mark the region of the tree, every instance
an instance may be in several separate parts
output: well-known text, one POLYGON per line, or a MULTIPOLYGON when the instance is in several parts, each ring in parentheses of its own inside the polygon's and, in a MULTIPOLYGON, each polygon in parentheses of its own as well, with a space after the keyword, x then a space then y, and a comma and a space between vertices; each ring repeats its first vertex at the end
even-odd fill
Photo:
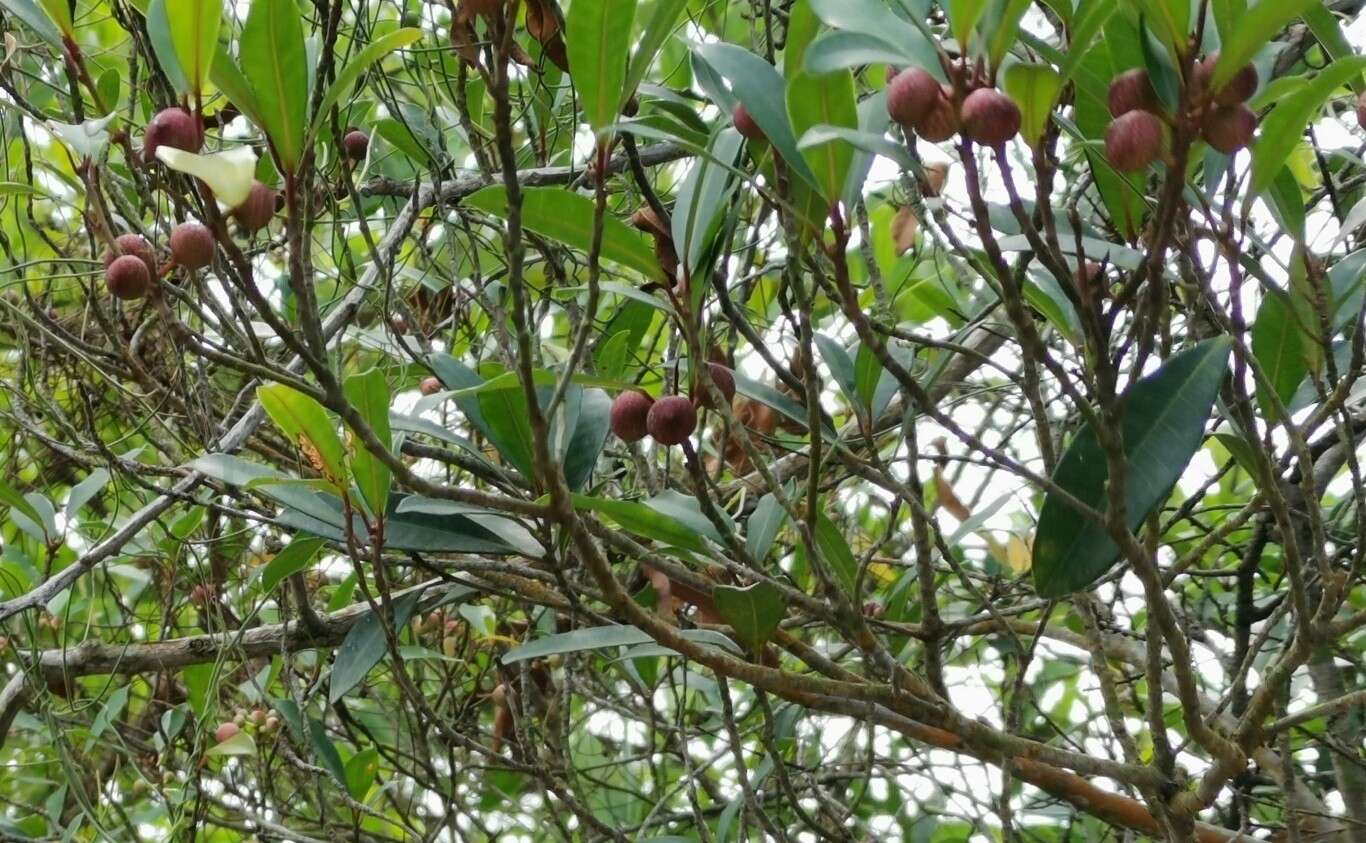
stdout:
POLYGON ((1358 2, 910 2, 906 0, 463 0, 456 4, 185 0, 0 0, 4 345, 0 690, 0 836, 43 839, 370 840, 1265 840, 1366 841, 1363 661, 1366 597, 1363 363, 1366 85, 1358 2))

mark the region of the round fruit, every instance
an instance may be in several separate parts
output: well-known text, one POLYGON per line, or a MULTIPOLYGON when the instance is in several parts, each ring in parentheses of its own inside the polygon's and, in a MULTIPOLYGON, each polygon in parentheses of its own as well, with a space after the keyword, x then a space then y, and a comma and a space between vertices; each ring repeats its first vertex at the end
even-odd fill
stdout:
POLYGON ((986 146, 1000 146, 1018 133, 1021 123, 1021 113, 1017 105, 1007 96, 992 88, 981 88, 968 95, 963 101, 961 112, 964 134, 979 144, 986 146))
POLYGON ((231 739, 240 733, 241 729, 239 725, 231 721, 225 721, 218 726, 215 731, 215 738, 218 743, 221 743, 231 739))
POLYGON ((654 402, 648 395, 635 391, 626 391, 619 394, 613 402, 610 413, 610 425, 612 432, 625 442, 637 442, 647 434, 647 418, 654 402))
POLYGON ((1156 112, 1160 109, 1160 104, 1146 69, 1135 68, 1117 75, 1110 85, 1107 97, 1108 108, 1113 117, 1118 117, 1134 110, 1142 110, 1156 112))
POLYGON ((116 238, 114 242, 114 249, 104 255, 104 264, 107 268, 119 257, 123 255, 130 255, 140 258, 146 266, 150 277, 155 278, 158 273, 157 261, 155 251, 145 238, 135 233, 126 233, 116 238))
POLYGON ((680 444, 686 441, 695 429, 697 420, 696 411, 691 401, 685 396, 675 395, 661 398, 650 407, 647 418, 647 431, 658 443, 668 446, 680 444))
POLYGON ((364 159, 368 149, 369 138, 366 133, 358 129, 352 129, 345 134, 342 139, 342 146, 346 157, 353 161, 360 161, 364 159))
POLYGON ((888 112, 892 119, 904 127, 909 128, 913 127, 924 119, 934 107, 940 94, 940 84, 927 72, 922 69, 913 67, 902 71, 893 78, 887 89, 886 102, 888 112))
POLYGON ((1251 143, 1257 124, 1256 114, 1246 106, 1240 103, 1235 105, 1218 107, 1208 110, 1202 120, 1202 135, 1211 147, 1226 154, 1231 154, 1251 143))
POLYGON ((163 145, 190 152, 197 152, 202 148, 203 136, 201 123, 185 109, 178 107, 171 107, 159 111, 147 125, 144 136, 144 158, 149 161, 155 158, 157 148, 163 145))
POLYGON ((753 141, 767 140, 764 132, 750 114, 743 104, 737 104, 732 115, 733 125, 742 136, 753 141))
POLYGON ((106 284, 111 294, 122 300, 131 300, 143 298, 151 284, 151 275, 142 259, 134 255, 126 254, 116 258, 109 264, 105 274, 106 284))
POLYGON ((258 181, 254 181, 246 199, 232 210, 232 214, 247 231, 252 233, 268 225, 274 214, 276 202, 276 192, 258 181))
MULTIPOLYGON (((1259 79, 1256 68, 1249 63, 1241 68, 1218 90, 1212 93, 1215 104, 1222 106, 1231 106, 1247 101, 1256 91, 1259 79)), ((1215 51, 1196 65, 1194 74, 1196 87, 1199 92, 1205 92, 1212 77, 1220 54, 1215 51)))
POLYGON ((1158 158, 1162 150, 1163 138, 1163 128, 1160 119, 1149 112, 1135 110, 1118 117, 1107 127, 1105 135, 1105 152, 1107 160, 1117 169, 1123 172, 1137 171, 1145 168, 1158 158))
POLYGON ((191 221, 177 225, 172 231, 169 239, 170 249, 173 257, 178 264, 190 270, 198 269, 211 265, 215 250, 215 241, 212 232, 205 226, 197 222, 191 221))
MULTIPOLYGON (((736 390, 734 374, 730 368, 718 363, 708 363, 708 372, 711 380, 722 395, 727 404, 733 401, 736 390)), ((709 394, 705 387, 700 387, 698 394, 698 405, 710 407, 709 394)))
POLYGON ((420 384, 420 390, 423 395, 430 396, 443 390, 443 384, 439 379, 433 376, 423 379, 420 384))
POLYGON ((927 115, 914 126, 916 133, 924 140, 934 143, 946 141, 958 131, 958 119, 951 100, 951 91, 941 86, 940 95, 927 115))

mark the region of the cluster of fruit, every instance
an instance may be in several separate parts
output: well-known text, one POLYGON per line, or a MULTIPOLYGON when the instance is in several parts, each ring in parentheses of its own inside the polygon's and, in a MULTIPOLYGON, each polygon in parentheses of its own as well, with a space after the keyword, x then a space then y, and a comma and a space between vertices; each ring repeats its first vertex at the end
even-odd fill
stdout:
MULTIPOLYGON (((144 237, 135 233, 126 233, 116 237, 104 258, 106 286, 114 297, 126 300, 140 299, 150 292, 161 274, 155 249, 144 237)), ((148 164, 156 161, 157 150, 163 146, 197 154, 203 147, 204 133, 202 121, 183 108, 171 107, 159 111, 148 124, 144 132, 143 157, 148 164)), ((211 265, 215 251, 215 237, 209 228, 195 220, 178 224, 170 233, 169 242, 173 265, 192 271, 211 265)), ((246 233, 253 233, 268 225, 277 208, 278 193, 259 181, 253 181, 246 198, 229 212, 246 233)), ((368 148, 368 135, 352 127, 343 137, 342 146, 345 156, 352 161, 363 160, 368 148)))
MULTIPOLYGON (((630 443, 636 442, 648 435, 661 445, 670 446, 682 444, 691 436, 697 426, 697 406, 710 407, 706 389, 700 383, 693 396, 671 395, 655 400, 643 392, 632 390, 621 392, 613 402, 610 414, 610 427, 614 434, 624 441, 630 443)), ((713 384, 727 403, 733 401, 736 389, 734 374, 730 369, 717 363, 709 363, 707 370, 713 384)))
POLYGON ((979 145, 993 147, 1003 145, 1020 131, 1021 110, 1011 98, 992 87, 980 86, 972 89, 955 105, 955 87, 941 83, 925 70, 913 67, 898 72, 889 81, 886 96, 887 113, 898 124, 927 141, 936 143, 946 141, 958 132, 979 145))
MULTIPOLYGON (((1148 70, 1136 68, 1123 72, 1113 80, 1108 91, 1107 103, 1113 118, 1105 133, 1105 155, 1111 165, 1124 173, 1145 169, 1161 155, 1167 126, 1170 119, 1153 85, 1148 70)), ((1257 125, 1257 116, 1245 103, 1257 90, 1258 74, 1252 65, 1245 65, 1217 90, 1209 90, 1219 53, 1213 53, 1195 64, 1191 75, 1189 95, 1182 100, 1190 105, 1189 118, 1198 122, 1201 136, 1211 147, 1225 154, 1231 154, 1251 143, 1257 125)))

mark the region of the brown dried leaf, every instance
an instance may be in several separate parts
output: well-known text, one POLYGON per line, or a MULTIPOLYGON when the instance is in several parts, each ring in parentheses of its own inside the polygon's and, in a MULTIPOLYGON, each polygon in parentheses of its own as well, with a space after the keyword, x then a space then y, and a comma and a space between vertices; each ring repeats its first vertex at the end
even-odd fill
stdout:
POLYGON ((919 227, 919 222, 910 206, 903 206, 897 212, 891 223, 891 229, 897 256, 903 255, 914 247, 919 227))

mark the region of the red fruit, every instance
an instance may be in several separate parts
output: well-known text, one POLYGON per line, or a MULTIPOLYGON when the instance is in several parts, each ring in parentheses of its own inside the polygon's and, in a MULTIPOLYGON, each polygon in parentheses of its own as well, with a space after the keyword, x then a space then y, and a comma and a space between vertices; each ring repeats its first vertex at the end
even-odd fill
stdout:
POLYGON ((432 395, 442 391, 443 385, 439 379, 435 377, 427 377, 420 382, 420 390, 423 395, 432 395))
POLYGON ((764 141, 766 137, 763 131, 750 114, 743 104, 737 104, 732 115, 733 125, 742 136, 753 141, 764 141))
MULTIPOLYGON (((732 370, 719 363, 708 363, 708 372, 712 381, 728 405, 733 400, 736 390, 734 375, 732 370)), ((705 387, 700 387, 697 396, 699 405, 710 407, 709 394, 705 387)))
POLYGON ((1143 110, 1157 113, 1161 106, 1147 71, 1142 68, 1134 68, 1120 74, 1111 81, 1107 96, 1108 108, 1113 117, 1118 117, 1134 110, 1143 110))
POLYGON ((144 261, 135 255, 128 254, 117 257, 109 264, 105 274, 106 284, 111 294, 120 299, 131 300, 143 298, 151 284, 151 276, 144 261))
POLYGON ((888 112, 892 119, 907 129, 923 121, 935 106, 940 94, 940 85, 930 74, 922 69, 913 67, 905 70, 895 76, 887 88, 886 104, 888 112))
POLYGON ((172 230, 169 240, 171 253, 177 264, 190 270, 194 270, 208 266, 212 263, 215 250, 215 241, 212 232, 205 226, 197 222, 189 221, 178 225, 172 230))
POLYGON ((141 259, 147 267, 150 279, 158 276, 157 260, 153 247, 141 236, 135 233, 126 233, 116 238, 114 242, 114 249, 104 255, 104 264, 107 269, 115 259, 123 255, 132 255, 141 259))
POLYGON ((647 418, 647 431, 659 443, 666 446, 677 445, 685 442, 695 429, 697 420, 696 411, 691 401, 685 396, 674 395, 661 398, 650 407, 647 418))
POLYGON ((1163 143, 1163 128, 1160 119, 1149 112, 1136 110, 1118 117, 1107 127, 1105 135, 1105 152, 1107 160, 1117 169, 1123 172, 1137 171, 1145 168, 1159 157, 1163 143))
POLYGON ((345 134, 342 139, 342 146, 346 157, 353 161, 360 161, 364 159, 368 149, 369 138, 366 133, 358 129, 352 129, 345 134))
POLYGON ((241 731, 240 726, 234 722, 230 721, 224 721, 215 730, 215 739, 218 743, 222 743, 238 735, 241 731))
POLYGON ((980 145, 996 147, 1003 144, 1018 133, 1021 123, 1021 114, 1017 105, 1007 96, 992 88, 981 88, 968 95, 963 101, 961 113, 964 134, 980 145))
POLYGON ((648 433, 647 418, 654 402, 648 395, 635 391, 626 391, 619 394, 613 402, 610 413, 610 425, 612 432, 625 442, 637 442, 648 433))
POLYGON ((1226 154, 1231 154, 1251 143, 1257 124, 1256 114, 1244 104, 1239 104, 1214 108, 1207 111, 1202 120, 1202 135, 1211 147, 1226 154))
POLYGON ((247 198, 230 212, 245 229, 252 233, 268 225, 274 215, 276 202, 276 192, 258 181, 254 181, 251 187, 247 198))
MULTIPOLYGON (((1259 79, 1255 66, 1248 64, 1241 68, 1217 91, 1213 92, 1213 99, 1216 104, 1222 106, 1231 106, 1247 101, 1256 91, 1259 79)), ((1196 65, 1194 72, 1194 82, 1197 92, 1204 94, 1212 77, 1220 53, 1216 52, 1208 56, 1196 65)))
POLYGON ((958 119, 951 100, 951 89, 941 86, 940 94, 933 107, 925 117, 915 125, 914 129, 921 138, 929 142, 936 143, 946 141, 958 131, 958 119))
POLYGON ((171 107, 159 111, 147 125, 144 135, 144 158, 149 161, 155 158, 156 149, 163 145, 190 152, 199 152, 202 146, 203 136, 201 122, 183 108, 171 107))

